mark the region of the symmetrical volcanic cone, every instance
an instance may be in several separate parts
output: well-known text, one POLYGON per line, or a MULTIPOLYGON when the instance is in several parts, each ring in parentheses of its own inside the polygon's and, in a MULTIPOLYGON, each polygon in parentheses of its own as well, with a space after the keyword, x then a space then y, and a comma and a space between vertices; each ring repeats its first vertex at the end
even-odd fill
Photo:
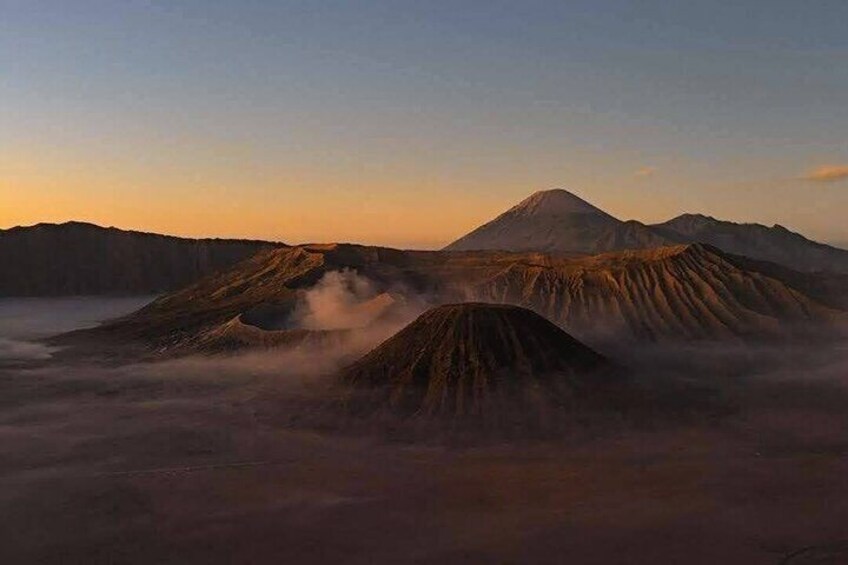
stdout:
POLYGON ((475 303, 465 303, 437 307, 427 312, 341 373, 341 380, 350 392, 348 403, 356 411, 379 411, 426 416, 498 416, 500 411, 523 406, 548 409, 593 407, 604 404, 604 396, 618 387, 619 380, 612 375, 611 364, 603 357, 536 313, 516 306, 475 303))

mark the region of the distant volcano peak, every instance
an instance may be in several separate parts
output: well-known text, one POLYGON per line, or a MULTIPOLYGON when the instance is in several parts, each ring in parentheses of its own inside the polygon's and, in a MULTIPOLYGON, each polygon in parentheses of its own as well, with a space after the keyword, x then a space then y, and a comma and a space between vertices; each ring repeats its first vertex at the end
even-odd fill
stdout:
POLYGON ((605 212, 565 189, 556 188, 548 190, 537 191, 515 206, 511 211, 527 215, 556 215, 579 214, 592 214, 611 217, 605 212))
POLYGON ((668 240, 638 221, 622 222, 570 192, 562 189, 552 189, 534 193, 493 220, 477 228, 446 247, 450 251, 491 250, 557 252, 591 254, 609 251, 653 247, 676 242, 668 240))

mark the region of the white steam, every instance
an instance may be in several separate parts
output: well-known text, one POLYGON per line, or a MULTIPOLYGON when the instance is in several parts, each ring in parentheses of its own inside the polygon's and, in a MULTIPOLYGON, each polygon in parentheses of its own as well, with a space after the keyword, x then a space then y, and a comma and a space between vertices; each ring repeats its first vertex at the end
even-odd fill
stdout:
POLYGON ((4 360, 16 361, 33 360, 44 360, 49 359, 52 355, 53 349, 45 345, 40 343, 17 340, 0 337, 0 362, 4 360))
POLYGON ((394 304, 395 300, 387 293, 379 294, 370 280, 350 270, 328 272, 314 287, 305 292, 293 315, 296 327, 311 330, 341 330, 367 327, 394 304))

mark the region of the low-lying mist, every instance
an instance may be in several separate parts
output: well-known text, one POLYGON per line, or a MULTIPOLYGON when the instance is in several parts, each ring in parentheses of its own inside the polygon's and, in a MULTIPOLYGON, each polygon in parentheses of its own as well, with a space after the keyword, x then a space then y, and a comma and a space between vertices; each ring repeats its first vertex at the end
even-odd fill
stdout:
POLYGON ((100 322, 130 313, 150 302, 155 297, 149 296, 108 298, 94 297, 50 298, 0 298, 0 363, 7 361, 38 360, 49 359, 56 349, 40 343, 41 339, 68 331, 96 326, 100 322))
MULTIPOLYGON (((339 334, 340 340, 305 343, 297 347, 111 364, 26 351, 29 361, 0 367, 0 551, 13 562, 225 563, 230 562, 390 562, 451 563, 504 561, 554 563, 565 553, 582 563, 625 563, 634 554, 653 562, 718 563, 743 556, 745 563, 774 563, 803 547, 831 547, 843 540, 848 513, 845 458, 848 446, 848 348, 805 343, 777 347, 713 344, 600 351, 625 365, 637 379, 694 383, 733 409, 720 415, 647 430, 616 428, 615 433, 578 439, 562 437, 467 444, 399 441, 395 435, 365 431, 355 434, 299 425, 291 416, 320 402, 339 367, 388 336, 426 307, 426 300, 387 290, 349 274, 332 275, 306 294, 297 311, 305 322, 339 334), (407 297, 374 317, 360 317, 362 307, 384 293, 407 297), (346 328, 328 330, 336 316, 346 328)), ((90 309, 30 301, 1 305, 3 338, 39 348, 36 338, 90 324, 104 315, 122 315, 143 301, 99 304, 90 309)))

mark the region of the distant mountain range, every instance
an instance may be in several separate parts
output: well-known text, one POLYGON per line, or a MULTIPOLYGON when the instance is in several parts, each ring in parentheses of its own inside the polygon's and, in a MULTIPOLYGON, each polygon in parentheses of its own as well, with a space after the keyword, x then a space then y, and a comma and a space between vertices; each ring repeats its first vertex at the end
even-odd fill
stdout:
POLYGON ((248 258, 261 249, 279 245, 262 241, 219 239, 190 239, 101 227, 89 223, 71 222, 60 224, 44 224, 0 230, 0 297, 19 296, 118 295, 154 294, 177 289, 193 282, 204 276, 248 258))
POLYGON ((778 263, 800 271, 827 271, 848 273, 848 251, 829 245, 813 241, 780 225, 770 227, 753 223, 733 223, 698 214, 685 214, 663 223, 650 226, 663 236, 685 242, 700 242, 710 244, 730 253, 778 263))
POLYGON ((778 263, 799 271, 825 271, 848 273, 848 251, 810 240, 779 225, 769 227, 757 224, 739 224, 696 214, 685 214, 661 224, 648 225, 635 221, 621 221, 565 190, 555 189, 535 193, 496 218, 450 244, 445 249, 450 251, 469 250, 534 251, 550 253, 592 254, 629 249, 642 249, 684 243, 707 243, 730 253, 778 263))
MULTIPOLYGON (((23 296, 111 295, 156 294, 177 290, 252 257, 264 249, 286 247, 279 243, 250 240, 216 239, 191 239, 101 227, 89 223, 70 222, 62 224, 44 224, 0 230, 0 297, 23 296)), ((736 224, 701 215, 685 214, 661 224, 648 225, 635 221, 621 221, 565 190, 555 189, 535 193, 509 210, 446 247, 446 251, 492 251, 522 253, 544 253, 564 257, 588 256, 617 251, 658 249, 701 242, 728 254, 782 265, 794 274, 786 276, 796 281, 802 273, 826 272, 848 274, 848 251, 812 241, 781 226, 768 227, 756 224, 736 224)), ((832 290, 842 284, 830 276, 802 283, 809 288, 832 290)))

